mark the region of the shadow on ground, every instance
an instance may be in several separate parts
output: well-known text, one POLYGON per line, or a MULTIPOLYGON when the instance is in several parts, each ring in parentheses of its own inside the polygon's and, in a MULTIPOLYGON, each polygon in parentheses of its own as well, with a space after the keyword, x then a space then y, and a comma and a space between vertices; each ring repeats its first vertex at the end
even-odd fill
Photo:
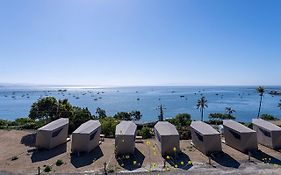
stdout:
POLYGON ((178 155, 172 156, 165 156, 163 157, 166 161, 168 163, 172 166, 176 168, 183 169, 183 170, 187 170, 191 168, 193 166, 191 161, 189 157, 189 156, 182 152, 181 151, 178 155))
POLYGON ((211 159, 220 165, 225 167, 234 168, 238 169, 240 167, 240 163, 229 155, 227 153, 223 152, 218 152, 220 153, 216 153, 211 155, 211 159))
POLYGON ((57 156, 66 152, 67 150, 67 144, 65 143, 63 144, 58 146, 54 148, 49 150, 45 149, 34 149, 31 157, 32 162, 37 162, 44 161, 57 156))
POLYGON ((278 159, 272 156, 267 154, 268 153, 263 152, 260 150, 257 151, 253 152, 252 151, 251 156, 254 157, 256 159, 265 163, 274 164, 281 165, 281 160, 278 159))
POLYGON ((122 155, 117 157, 116 159, 119 165, 125 169, 131 171, 135 170, 142 167, 143 162, 145 158, 145 157, 136 147, 134 154, 130 155, 122 155))
POLYGON ((77 168, 85 166, 90 165, 100 158, 104 155, 102 151, 99 146, 98 147, 91 151, 92 152, 86 153, 80 153, 78 157, 78 154, 76 153, 71 154, 71 162, 73 166, 77 168))
POLYGON ((33 134, 29 134, 22 137, 21 140, 21 144, 24 144, 25 146, 34 147, 36 142, 36 135, 34 132, 33 134))

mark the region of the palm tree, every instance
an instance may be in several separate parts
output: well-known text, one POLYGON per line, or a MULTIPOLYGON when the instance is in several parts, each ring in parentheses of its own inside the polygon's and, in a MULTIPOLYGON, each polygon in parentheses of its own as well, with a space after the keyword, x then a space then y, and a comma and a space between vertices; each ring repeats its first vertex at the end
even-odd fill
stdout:
POLYGON ((262 102, 265 90, 264 87, 260 86, 255 90, 259 93, 260 97, 259 109, 257 118, 259 118, 261 109, 262 102))
POLYGON ((225 110, 225 114, 227 115, 223 115, 225 119, 235 119, 235 118, 232 114, 236 112, 233 108, 229 107, 226 107, 225 110))
POLYGON ((225 112, 227 115, 231 115, 236 112, 233 108, 229 107, 227 107, 225 108, 225 112))
POLYGON ((167 109, 165 108, 164 108, 162 104, 159 106, 157 107, 159 108, 155 108, 160 111, 160 115, 157 117, 159 118, 158 121, 163 121, 164 119, 164 109, 167 109))
POLYGON ((202 98, 198 99, 197 105, 197 109, 200 109, 201 115, 201 121, 203 121, 203 112, 205 108, 208 108, 207 101, 205 98, 206 97, 200 97, 202 98))
POLYGON ((277 107, 281 109, 281 100, 280 100, 277 107))

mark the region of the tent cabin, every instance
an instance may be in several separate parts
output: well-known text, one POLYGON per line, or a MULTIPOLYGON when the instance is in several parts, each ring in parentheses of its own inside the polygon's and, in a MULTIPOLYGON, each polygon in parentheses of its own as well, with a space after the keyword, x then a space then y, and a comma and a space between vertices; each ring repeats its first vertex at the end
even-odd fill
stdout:
POLYGON ((134 122, 130 121, 122 121, 116 126, 115 137, 115 150, 116 155, 134 154, 135 148, 135 142, 137 125, 134 122))
POLYGON ((69 123, 69 119, 67 118, 60 118, 42 127, 37 130, 36 141, 36 147, 39 148, 51 149, 66 142, 67 142, 68 132, 69 123))
POLYGON ((207 124, 201 121, 192 121, 191 126, 190 124, 192 141, 195 147, 204 154, 207 155, 208 155, 215 152, 221 152, 222 150, 220 133, 214 129, 214 128, 207 124))
POLYGON ((154 130, 158 148, 159 148, 161 153, 163 156, 168 155, 172 155, 179 152, 180 150, 180 137, 178 132, 175 126, 168 122, 160 121, 154 126, 154 130))
POLYGON ((72 133, 72 152, 88 152, 88 153, 98 146, 99 145, 101 129, 101 125, 99 121, 97 120, 90 120, 85 123, 84 123, 72 133))
POLYGON ((225 138, 225 143, 231 147, 232 147, 240 151, 245 153, 249 151, 256 150, 257 150, 258 146, 257 145, 257 136, 255 131, 235 121, 231 120, 223 120, 224 132, 223 134, 225 138))
POLYGON ((253 129, 256 131, 257 135, 257 139, 258 143, 273 149, 280 149, 281 147, 281 128, 276 125, 275 125, 270 122, 260 119, 253 119, 252 121, 253 125, 253 129))

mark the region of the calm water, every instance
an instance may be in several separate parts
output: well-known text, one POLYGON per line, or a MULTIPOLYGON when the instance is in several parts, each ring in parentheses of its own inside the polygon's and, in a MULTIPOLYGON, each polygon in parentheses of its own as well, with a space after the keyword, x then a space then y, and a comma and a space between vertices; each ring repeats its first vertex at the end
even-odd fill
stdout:
MULTIPOLYGON (((200 114, 196 106, 196 102, 202 95, 206 97, 208 101, 208 107, 205 111, 205 120, 208 116, 208 113, 219 112, 224 112, 225 107, 233 107, 236 111, 235 115, 238 121, 249 121, 258 114, 259 97, 255 90, 256 87, 134 87, 112 88, 67 88, 67 92, 58 92, 58 88, 36 88, 4 87, 0 87, 0 119, 9 119, 11 120, 20 117, 24 117, 28 116, 31 104, 41 98, 47 96, 53 96, 62 99, 67 98, 71 104, 83 107, 88 107, 90 111, 94 114, 97 107, 105 109, 108 115, 112 115, 120 111, 140 110, 143 114, 142 121, 152 121, 157 119, 159 112, 156 108, 161 104, 166 108, 164 112, 164 117, 172 117, 179 113, 190 113, 194 119, 200 119, 200 114)), ((268 113, 280 118, 281 118, 281 110, 277 106, 281 96, 272 96, 266 93, 264 99, 261 113, 268 113)), ((267 87, 267 91, 278 89, 281 89, 281 87, 267 87)))

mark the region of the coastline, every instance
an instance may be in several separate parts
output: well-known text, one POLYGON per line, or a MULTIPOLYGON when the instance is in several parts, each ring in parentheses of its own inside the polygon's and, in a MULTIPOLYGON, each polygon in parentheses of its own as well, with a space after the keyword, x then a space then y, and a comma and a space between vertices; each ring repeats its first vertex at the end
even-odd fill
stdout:
MULTIPOLYGON (((196 108, 196 101, 203 94, 207 99, 210 104, 206 111, 205 118, 208 118, 209 113, 223 112, 225 107, 233 107, 236 111, 235 115, 238 121, 244 122, 248 122, 256 116, 258 108, 258 101, 259 97, 255 90, 255 86, 140 86, 136 87, 126 87, 112 88, 114 87, 91 89, 66 89, 68 92, 60 92, 64 88, 54 89, 31 89, 21 88, 0 90, 0 119, 6 119, 13 120, 19 117, 26 117, 33 102, 37 101, 40 98, 47 96, 53 96, 59 99, 68 99, 73 105, 87 107, 93 113, 95 113, 96 108, 100 107, 106 110, 108 114, 112 116, 117 112, 135 110, 140 110, 143 115, 141 122, 149 122, 157 119, 158 113, 155 109, 161 104, 165 105, 164 118, 170 118, 179 113, 190 113, 195 120, 199 118, 200 113, 196 108)), ((272 89, 281 89, 281 87, 268 87, 265 95, 265 99, 263 104, 262 113, 271 114, 278 118, 281 118, 281 114, 280 109, 277 108, 277 104, 280 98, 279 96, 273 96, 267 93, 272 89)))

